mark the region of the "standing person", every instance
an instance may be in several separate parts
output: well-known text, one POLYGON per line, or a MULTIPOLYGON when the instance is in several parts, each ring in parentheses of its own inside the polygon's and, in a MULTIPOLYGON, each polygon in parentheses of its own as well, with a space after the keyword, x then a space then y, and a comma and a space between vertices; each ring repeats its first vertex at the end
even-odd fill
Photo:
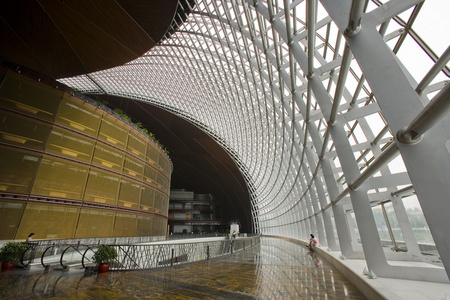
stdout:
POLYGON ((319 244, 318 240, 315 238, 313 234, 310 234, 310 238, 309 242, 308 247, 310 251, 314 251, 314 248, 318 246, 319 244))
POLYGON ((31 243, 33 239, 33 237, 35 234, 34 233, 30 233, 26 240, 26 243, 31 243))
POLYGON ((232 233, 232 236, 231 236, 233 240, 236 238, 236 232, 235 229, 232 233))

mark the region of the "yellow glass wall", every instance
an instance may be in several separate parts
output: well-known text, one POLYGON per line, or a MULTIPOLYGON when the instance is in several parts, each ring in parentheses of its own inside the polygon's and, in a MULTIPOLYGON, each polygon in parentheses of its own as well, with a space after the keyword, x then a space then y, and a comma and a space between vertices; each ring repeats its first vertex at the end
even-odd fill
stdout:
POLYGON ((75 238, 80 238, 103 237, 112 236, 112 231, 114 219, 114 212, 109 210, 83 208, 80 213, 78 225, 76 232, 75 238))
POLYGON ((114 171, 121 172, 123 167, 124 159, 125 155, 123 152, 119 152, 112 147, 106 145, 98 141, 95 148, 93 160, 93 164, 103 168, 107 168, 114 171))
POLYGON ((170 159, 150 138, 115 116, 89 103, 39 82, 8 71, 0 85, 0 192, 4 200, 0 201, 0 239, 24 239, 33 231, 38 239, 71 238, 122 236, 162 235, 166 234, 171 168, 170 159))
POLYGON ((126 178, 122 178, 120 182, 120 188, 119 192, 118 205, 127 208, 131 208, 138 209, 140 200, 141 190, 141 184, 133 180, 126 178))
POLYGON ((85 102, 68 94, 64 94, 64 97, 61 103, 56 120, 57 123, 82 133, 93 137, 97 137, 99 128, 104 112, 91 104, 85 102))
POLYGON ((146 155, 146 151, 147 143, 143 140, 141 135, 136 132, 136 130, 132 130, 129 132, 129 136, 127 148, 128 152, 132 153, 132 154, 137 156, 142 159, 145 159, 146 155))
POLYGON ((75 232, 77 222, 80 208, 76 207, 63 205, 36 203, 27 203, 16 237, 16 239, 26 239, 29 234, 33 232, 40 239, 56 239, 60 238, 73 237, 75 232))
POLYGON ((104 141, 109 144, 122 149, 126 149, 127 142, 128 138, 128 130, 126 124, 122 121, 113 116, 109 115, 105 115, 102 120, 99 134, 98 138, 104 141))
POLYGON ((4 110, 0 110, 0 142, 13 145, 39 150, 44 150, 46 141, 51 130, 51 125, 34 119, 13 113, 4 110))
POLYGON ((84 190, 86 183, 89 166, 71 161, 46 155, 44 155, 41 161, 35 181, 32 189, 31 194, 45 196, 53 198, 59 198, 81 200, 83 195, 84 190))
POLYGON ((41 154, 5 146, 0 145, 0 192, 4 192, 14 194, 28 194, 31 188, 40 159, 40 155, 41 154))
POLYGON ((90 138, 81 135, 64 129, 59 127, 54 127, 51 132, 48 140, 46 148, 46 152, 65 157, 89 163, 92 159, 92 155, 94 148, 94 140, 90 138))
POLYGON ((131 176, 137 179, 141 179, 143 178, 144 168, 145 166, 143 162, 136 159, 128 155, 125 158, 125 162, 124 166, 123 173, 129 176, 131 176))
POLYGON ((38 118, 50 121, 54 120, 63 96, 63 92, 50 87, 44 84, 39 84, 34 80, 10 71, 8 71, 2 82, 0 90, 0 101, 1 105, 16 111, 38 118))
POLYGON ((89 172, 88 179, 84 196, 84 201, 92 202, 111 205, 117 205, 117 198, 119 187, 120 180, 120 176, 110 172, 104 171, 100 169, 92 167, 89 172))
POLYGON ((153 218, 152 218, 145 216, 138 215, 137 218, 137 235, 140 236, 151 236, 153 233, 153 218))
POLYGON ((140 209, 145 211, 154 212, 154 204, 156 191, 153 189, 146 186, 143 186, 142 188, 140 205, 140 209))
POLYGON ((0 240, 7 240, 14 239, 17 229, 18 228, 25 204, 26 203, 14 201, 0 201, 0 240))
POLYGON ((113 236, 134 236, 136 235, 137 223, 137 216, 133 214, 125 213, 116 213, 113 231, 113 236))

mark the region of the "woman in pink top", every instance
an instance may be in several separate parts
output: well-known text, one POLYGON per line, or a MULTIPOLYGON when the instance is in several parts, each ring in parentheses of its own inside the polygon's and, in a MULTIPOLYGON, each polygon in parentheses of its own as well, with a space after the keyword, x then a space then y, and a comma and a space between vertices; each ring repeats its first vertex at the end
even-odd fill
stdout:
POLYGON ((311 237, 309 242, 308 247, 310 251, 314 251, 314 248, 318 246, 319 245, 318 241, 314 236, 313 234, 310 234, 310 238, 311 237))

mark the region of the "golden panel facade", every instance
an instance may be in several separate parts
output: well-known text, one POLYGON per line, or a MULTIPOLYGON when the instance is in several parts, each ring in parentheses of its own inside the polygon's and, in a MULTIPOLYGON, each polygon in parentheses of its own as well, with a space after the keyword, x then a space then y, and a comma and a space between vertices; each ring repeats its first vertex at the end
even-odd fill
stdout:
POLYGON ((131 176, 137 179, 141 179, 143 178, 144 168, 145 166, 143 162, 136 159, 131 156, 127 155, 126 157, 125 155, 125 161, 123 171, 123 173, 129 176, 131 176))
POLYGON ((4 192, 14 194, 28 194, 30 190, 41 158, 41 154, 5 146, 0 145, 0 189, 0 193, 4 192))
POLYGON ((104 144, 98 141, 95 147, 94 155, 92 163, 100 167, 111 169, 112 171, 122 172, 125 154, 114 149, 114 148, 104 144))
POLYGON ((80 99, 74 97, 68 94, 64 94, 64 96, 60 106, 56 120, 56 124, 57 123, 87 135, 94 137, 98 137, 98 132, 102 118, 103 118, 104 112, 91 104, 87 103, 80 99))
POLYGON ((137 219, 137 235, 140 236, 149 236, 153 235, 153 218, 145 216, 138 216, 137 219))
POLYGON ((21 147, 31 148, 37 150, 44 150, 46 142, 51 130, 51 126, 48 124, 25 116, 12 113, 0 108, 0 142, 7 144, 15 145, 21 147))
POLYGON ((0 85, 0 193, 4 200, 0 201, 0 239, 24 239, 33 231, 36 239, 54 239, 120 236, 166 235, 171 167, 170 159, 152 139, 117 117, 92 104, 44 84, 8 71, 0 85))
POLYGON ((145 159, 146 155, 146 151, 147 143, 144 142, 142 134, 138 134, 136 130, 130 130, 129 135, 128 143, 127 147, 127 151, 138 157, 142 159, 145 159))
POLYGON ((44 84, 38 84, 33 79, 22 76, 9 70, 4 78, 0 87, 0 98, 1 106, 41 119, 52 121, 54 120, 63 96, 63 92, 50 87, 44 84))
POLYGON ((48 140, 46 148, 46 152, 52 153, 59 156, 64 156, 70 159, 74 159, 79 160, 85 162, 91 162, 94 148, 94 140, 90 138, 81 135, 67 130, 59 127, 54 127, 51 132, 48 140))
POLYGON ((80 208, 72 206, 38 203, 27 203, 16 237, 16 239, 26 239, 31 232, 36 233, 36 238, 43 239, 59 239, 74 236, 75 230, 80 208))
POLYGON ((140 201, 141 193, 141 185, 137 181, 131 180, 127 178, 122 178, 120 182, 120 187, 118 201, 118 205, 127 208, 131 208, 138 209, 140 201))
POLYGON ((71 161, 46 155, 44 155, 41 160, 37 175, 32 189, 31 194, 36 195, 45 196, 53 198, 59 198, 81 200, 86 183, 88 171, 88 166, 71 161))
POLYGON ((114 226, 112 236, 136 236, 137 224, 137 216, 133 214, 125 213, 116 213, 114 224, 114 226))
POLYGON ((117 205, 117 198, 120 181, 120 175, 119 175, 96 168, 92 167, 89 172, 88 179, 84 196, 84 201, 112 205, 117 205))
POLYGON ((113 116, 109 115, 105 115, 102 120, 100 130, 98 137, 99 139, 104 141, 109 144, 122 149, 126 149, 128 138, 128 130, 124 128, 130 127, 122 121, 113 116))
POLYGON ((144 186, 143 187, 141 194, 140 209, 144 211, 153 212, 154 212, 154 208, 155 194, 157 193, 154 189, 144 186))
POLYGON ((26 204, 22 202, 10 201, 0 201, 0 228, 3 230, 0 230, 0 240, 9 240, 14 239, 15 235, 21 219, 25 205, 26 204))
POLYGON ((75 238, 84 238, 101 237, 105 237, 112 236, 112 231, 114 219, 114 212, 107 210, 86 208, 82 208, 80 213, 78 225, 76 231, 75 238))

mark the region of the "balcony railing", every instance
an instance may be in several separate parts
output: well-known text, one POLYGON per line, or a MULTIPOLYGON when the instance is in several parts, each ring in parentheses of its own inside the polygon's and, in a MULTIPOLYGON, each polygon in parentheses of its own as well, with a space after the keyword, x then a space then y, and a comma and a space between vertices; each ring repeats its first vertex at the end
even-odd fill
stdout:
POLYGON ((47 241, 39 241, 29 245, 28 249, 23 253, 20 265, 26 268, 34 266, 40 266, 46 269, 68 269, 72 267, 88 268, 95 266, 92 257, 96 251, 99 244, 110 244, 116 249, 118 256, 115 262, 111 264, 110 270, 125 270, 146 269, 162 267, 185 263, 200 261, 227 255, 253 247, 260 243, 260 235, 232 239, 224 237, 199 238, 195 234, 196 239, 164 240, 166 237, 128 238, 87 239, 75 241, 71 240, 47 241))

